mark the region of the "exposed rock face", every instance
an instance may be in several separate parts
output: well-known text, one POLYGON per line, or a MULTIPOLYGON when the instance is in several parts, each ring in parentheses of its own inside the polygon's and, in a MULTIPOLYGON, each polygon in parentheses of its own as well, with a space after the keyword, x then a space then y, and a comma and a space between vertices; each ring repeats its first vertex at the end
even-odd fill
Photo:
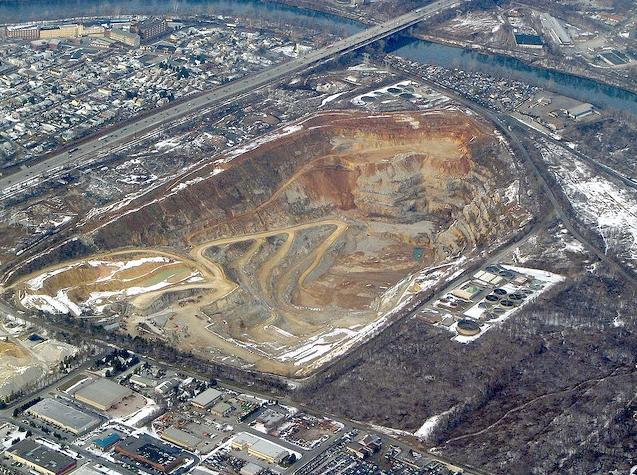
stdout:
MULTIPOLYGON (((462 252, 470 252, 517 228, 526 215, 505 193, 515 178, 511 157, 485 126, 460 112, 400 113, 374 115, 352 112, 320 114, 221 160, 206 164, 120 209, 90 220, 79 228, 83 241, 91 242, 99 252, 127 248, 171 252, 171 259, 184 255, 183 266, 198 268, 207 281, 195 286, 203 295, 190 294, 176 302, 162 295, 162 301, 176 310, 163 329, 177 345, 213 358, 231 354, 237 364, 250 363, 263 370, 292 375, 305 375, 323 355, 338 348, 399 303, 410 273, 462 252)), ((150 298, 140 297, 134 302, 144 302, 146 314, 159 308, 150 298)), ((144 319, 138 314, 127 324, 130 332, 144 319)), ((179 284, 179 292, 188 290, 188 284, 179 284)))
POLYGON ((243 234, 289 225, 334 214, 360 219, 405 224, 423 222, 423 232, 408 237, 409 242, 445 248, 440 255, 478 244, 506 230, 512 223, 507 221, 507 210, 498 191, 512 181, 512 171, 495 139, 473 120, 461 114, 386 114, 381 116, 336 113, 322 115, 305 122, 302 129, 267 143, 234 159, 229 165, 212 164, 181 180, 181 190, 177 182, 154 193, 151 203, 94 232, 95 241, 101 249, 125 246, 183 246, 224 236, 243 234), (212 176, 213 170, 220 168, 225 171, 212 176))

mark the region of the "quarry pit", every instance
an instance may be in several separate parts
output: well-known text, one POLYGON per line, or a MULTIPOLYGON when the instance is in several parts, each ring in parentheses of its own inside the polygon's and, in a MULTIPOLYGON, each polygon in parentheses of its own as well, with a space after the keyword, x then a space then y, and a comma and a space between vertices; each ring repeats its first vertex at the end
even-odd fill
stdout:
POLYGON ((371 113, 348 111, 320 113, 200 165, 141 197, 85 219, 74 230, 90 251, 64 262, 51 262, 9 284, 17 303, 25 308, 97 319, 112 318, 125 333, 163 340, 203 358, 291 377, 304 377, 378 330, 407 297, 420 291, 412 276, 460 257, 472 254, 516 231, 529 216, 517 198, 515 163, 503 142, 486 123, 462 111, 446 111, 371 113))

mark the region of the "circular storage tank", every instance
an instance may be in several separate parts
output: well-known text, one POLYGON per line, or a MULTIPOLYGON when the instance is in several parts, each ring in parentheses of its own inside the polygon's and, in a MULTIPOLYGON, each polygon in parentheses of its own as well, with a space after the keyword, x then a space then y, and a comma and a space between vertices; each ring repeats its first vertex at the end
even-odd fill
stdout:
POLYGON ((485 268, 486 271, 494 274, 498 274, 502 269, 499 267, 494 265, 490 265, 485 268))
POLYGON ((511 308, 515 305, 513 301, 506 299, 507 300, 502 300, 500 303, 501 306, 505 308, 511 308))
POLYGON ((500 297, 496 295, 492 294, 485 296, 485 301, 489 303, 493 304, 497 303, 500 299, 500 297))
POLYGON ((494 294, 501 297, 507 295, 507 291, 501 288, 496 288, 495 290, 494 288, 493 294, 494 294))
POLYGON ((481 331, 479 324, 475 321, 466 319, 463 319, 458 322, 457 326, 457 330, 460 335, 465 336, 473 336, 479 334, 481 331))

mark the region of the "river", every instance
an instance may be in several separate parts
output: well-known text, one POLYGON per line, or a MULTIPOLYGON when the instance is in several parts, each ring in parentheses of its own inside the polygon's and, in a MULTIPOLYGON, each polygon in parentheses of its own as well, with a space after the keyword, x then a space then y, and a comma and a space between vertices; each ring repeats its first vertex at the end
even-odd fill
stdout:
MULTIPOLYGON (((349 19, 310 10, 255 0, 52 0, 12 1, 0 1, 0 23, 23 22, 46 19, 67 18, 79 16, 97 17, 136 14, 169 15, 222 14, 244 17, 256 17, 307 26, 337 34, 352 34, 363 29, 364 25, 349 19)), ((476 51, 418 40, 404 42, 394 53, 406 58, 428 64, 433 64, 470 71, 486 72, 500 78, 513 78, 587 102, 628 112, 637 116, 637 94, 592 80, 529 65, 510 57, 480 53, 476 51)))

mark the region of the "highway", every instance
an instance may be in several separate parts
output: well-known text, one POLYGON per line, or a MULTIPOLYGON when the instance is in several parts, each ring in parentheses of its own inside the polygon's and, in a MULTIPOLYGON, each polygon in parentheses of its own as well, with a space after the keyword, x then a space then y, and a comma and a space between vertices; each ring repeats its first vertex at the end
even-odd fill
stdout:
POLYGON ((134 122, 126 124, 102 137, 96 137, 81 144, 69 151, 62 152, 11 174, 0 178, 0 196, 6 195, 25 187, 41 178, 50 178, 64 168, 79 166, 97 157, 98 153, 107 152, 115 147, 136 139, 140 134, 144 134, 169 122, 185 116, 199 109, 231 102, 245 94, 253 92, 336 56, 354 51, 412 26, 443 11, 463 4, 467 0, 441 0, 355 34, 324 48, 313 51, 287 62, 267 69, 255 75, 240 79, 206 93, 167 107, 163 108, 134 122))

